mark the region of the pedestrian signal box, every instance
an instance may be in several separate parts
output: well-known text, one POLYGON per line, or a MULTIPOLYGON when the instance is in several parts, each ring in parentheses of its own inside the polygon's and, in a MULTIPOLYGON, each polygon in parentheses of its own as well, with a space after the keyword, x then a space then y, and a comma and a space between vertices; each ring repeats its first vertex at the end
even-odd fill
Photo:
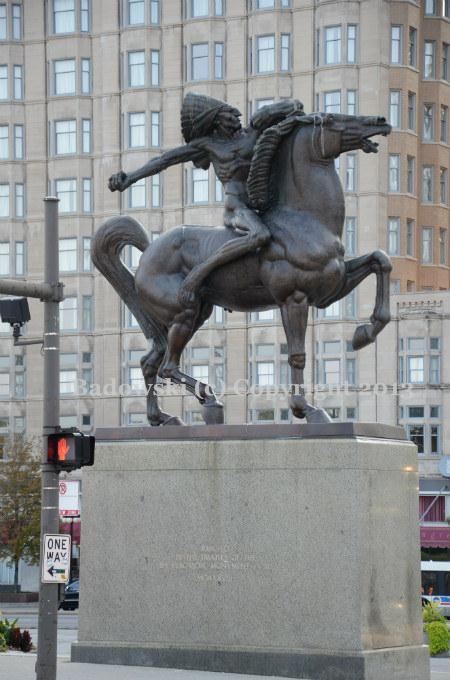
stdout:
POLYGON ((83 434, 82 432, 72 431, 62 431, 48 436, 48 453, 47 460, 61 470, 69 471, 89 465, 93 465, 94 461, 95 437, 83 434))

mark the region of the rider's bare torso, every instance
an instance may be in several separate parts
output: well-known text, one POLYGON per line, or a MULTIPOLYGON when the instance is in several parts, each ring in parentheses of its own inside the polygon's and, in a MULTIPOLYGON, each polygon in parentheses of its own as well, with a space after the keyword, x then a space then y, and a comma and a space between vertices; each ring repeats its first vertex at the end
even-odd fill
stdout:
POLYGON ((237 208, 248 208, 247 178, 249 173, 255 145, 259 132, 250 126, 248 128, 242 129, 230 139, 208 137, 192 141, 191 145, 205 151, 214 168, 216 174, 224 189, 224 225, 230 227, 235 227, 233 220, 237 208))

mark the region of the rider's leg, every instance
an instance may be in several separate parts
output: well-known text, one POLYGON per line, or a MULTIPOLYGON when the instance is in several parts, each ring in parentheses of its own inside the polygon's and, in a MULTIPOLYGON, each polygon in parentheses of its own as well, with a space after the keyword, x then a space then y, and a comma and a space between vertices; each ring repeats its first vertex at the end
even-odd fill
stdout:
POLYGON ((232 226, 245 232, 244 236, 238 236, 225 244, 216 252, 204 262, 192 269, 182 284, 179 295, 179 300, 183 305, 191 304, 205 278, 214 270, 250 252, 255 252, 268 243, 271 237, 270 231, 255 213, 249 209, 238 209, 232 219, 232 226))

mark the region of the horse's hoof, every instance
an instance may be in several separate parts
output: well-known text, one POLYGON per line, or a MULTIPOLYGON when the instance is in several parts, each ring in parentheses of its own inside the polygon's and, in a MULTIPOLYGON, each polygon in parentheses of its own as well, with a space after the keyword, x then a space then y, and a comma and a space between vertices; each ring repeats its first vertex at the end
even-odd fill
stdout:
POLYGON ((329 415, 324 409, 311 407, 305 410, 305 416, 307 423, 316 424, 314 423, 320 424, 333 422, 332 418, 329 415))
POLYGON ((354 333, 352 341, 352 346, 355 351, 359 350, 368 345, 372 343, 374 340, 372 333, 372 325, 364 324, 357 327, 354 333))
POLYGON ((215 400, 214 402, 202 404, 203 417, 205 424, 209 425, 224 424, 224 413, 223 404, 215 400))
POLYGON ((183 426, 185 425, 184 421, 179 418, 175 416, 172 416, 160 424, 163 426, 183 426))

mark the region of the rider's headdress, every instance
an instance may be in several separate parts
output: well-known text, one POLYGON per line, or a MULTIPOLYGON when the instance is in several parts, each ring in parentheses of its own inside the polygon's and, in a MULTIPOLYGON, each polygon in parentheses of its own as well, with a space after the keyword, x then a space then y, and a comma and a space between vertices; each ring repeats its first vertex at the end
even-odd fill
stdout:
POLYGON ((189 93, 184 99, 181 111, 181 125, 183 137, 187 143, 196 138, 207 135, 211 133, 215 124, 217 115, 224 110, 228 110, 240 116, 240 112, 224 102, 205 95, 189 93))

